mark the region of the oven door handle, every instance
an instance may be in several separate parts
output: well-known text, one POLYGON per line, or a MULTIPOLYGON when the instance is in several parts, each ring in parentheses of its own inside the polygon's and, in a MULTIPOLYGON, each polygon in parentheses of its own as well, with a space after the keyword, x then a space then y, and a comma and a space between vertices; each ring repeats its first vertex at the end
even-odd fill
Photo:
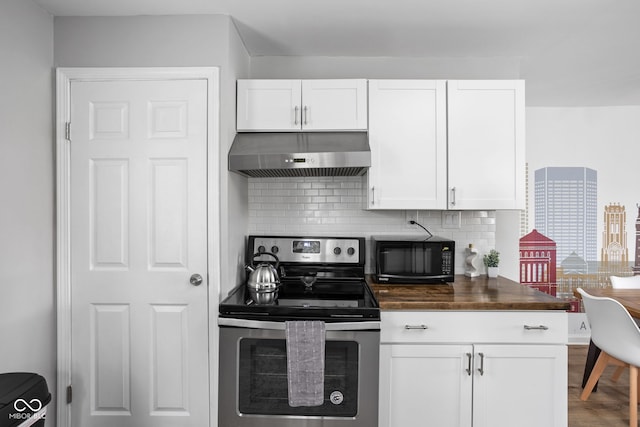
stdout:
MULTIPOLYGON (((285 322, 264 321, 230 318, 224 318, 220 317, 218 320, 218 326, 226 326, 257 329, 278 330, 285 330, 285 322)), ((380 330, 380 321, 363 321, 361 322, 325 322, 325 331, 346 331, 369 330, 380 330)))

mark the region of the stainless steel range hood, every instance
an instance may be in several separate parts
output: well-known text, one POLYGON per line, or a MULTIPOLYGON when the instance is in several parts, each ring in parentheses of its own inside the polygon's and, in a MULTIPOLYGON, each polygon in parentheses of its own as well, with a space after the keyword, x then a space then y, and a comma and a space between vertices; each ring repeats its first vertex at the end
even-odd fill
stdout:
POLYGON ((288 132, 284 133, 237 133, 229 152, 229 170, 253 177, 329 176, 355 176, 364 174, 371 165, 370 149, 366 132, 288 132))

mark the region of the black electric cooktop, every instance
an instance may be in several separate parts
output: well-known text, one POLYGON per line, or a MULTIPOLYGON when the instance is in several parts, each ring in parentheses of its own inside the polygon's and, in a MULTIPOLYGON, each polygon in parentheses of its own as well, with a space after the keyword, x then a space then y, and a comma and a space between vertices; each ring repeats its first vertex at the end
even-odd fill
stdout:
POLYGON ((280 282, 277 299, 273 304, 265 305, 256 304, 251 298, 245 285, 238 286, 219 304, 220 317, 253 320, 283 321, 290 320, 323 320, 329 322, 341 322, 376 321, 380 319, 380 312, 378 304, 370 288, 364 279, 365 249, 365 238, 347 237, 248 236, 246 259, 252 266, 256 262, 270 262, 278 271, 280 282), (265 252, 270 252, 269 256, 261 256, 265 252))
POLYGON ((375 321, 380 319, 380 312, 378 304, 369 286, 363 281, 325 281, 314 283, 310 288, 301 283, 285 283, 281 285, 276 303, 268 305, 260 305, 252 301, 244 285, 236 287, 230 295, 221 302, 219 306, 220 317, 256 320, 281 321, 292 320, 323 320, 327 322, 340 322, 375 321))

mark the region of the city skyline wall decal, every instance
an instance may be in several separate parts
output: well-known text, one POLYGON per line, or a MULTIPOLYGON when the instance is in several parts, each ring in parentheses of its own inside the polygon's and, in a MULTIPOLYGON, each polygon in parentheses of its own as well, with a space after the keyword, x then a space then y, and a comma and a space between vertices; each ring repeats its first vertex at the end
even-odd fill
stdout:
MULTIPOLYGON (((519 239, 519 269, 520 283, 552 295, 572 301, 572 311, 579 311, 579 305, 573 296, 573 290, 578 287, 588 288, 610 286, 609 275, 629 276, 640 273, 640 207, 636 203, 635 230, 631 229, 635 238, 631 240, 633 247, 628 247, 627 211, 625 206, 618 201, 602 205, 602 218, 598 219, 598 173, 593 168, 575 167, 543 167, 534 171, 534 228, 519 239), (600 248, 598 242, 599 225, 601 225, 600 248), (636 254, 633 258, 629 256, 631 250, 636 254)), ((529 217, 529 212, 523 212, 523 217, 529 217)))

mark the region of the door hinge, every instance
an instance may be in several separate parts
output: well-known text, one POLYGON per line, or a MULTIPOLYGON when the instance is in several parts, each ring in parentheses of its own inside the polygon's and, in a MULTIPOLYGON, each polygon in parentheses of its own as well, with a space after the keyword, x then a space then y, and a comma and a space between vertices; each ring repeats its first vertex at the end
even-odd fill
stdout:
POLYGON ((68 141, 70 141, 70 122, 66 122, 65 125, 65 139, 68 141))
POLYGON ((70 384, 67 388, 66 393, 66 403, 69 404, 72 402, 72 387, 70 384))

